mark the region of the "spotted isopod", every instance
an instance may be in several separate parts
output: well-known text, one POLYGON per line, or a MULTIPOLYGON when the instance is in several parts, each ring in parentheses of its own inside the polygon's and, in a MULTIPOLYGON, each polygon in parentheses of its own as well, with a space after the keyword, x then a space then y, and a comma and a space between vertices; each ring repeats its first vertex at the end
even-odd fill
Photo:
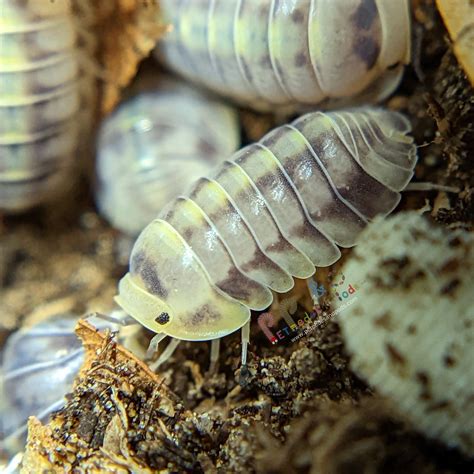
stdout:
POLYGON ((397 86, 410 56, 410 20, 408 0, 162 0, 160 4, 164 22, 170 26, 169 31, 158 43, 156 55, 166 65, 183 76, 224 95, 256 108, 271 109, 277 106, 312 105, 317 104, 329 106, 340 104, 340 100, 358 96, 358 103, 374 102, 388 96, 397 86))
POLYGON ((218 354, 218 339, 242 327, 243 345, 242 359, 245 365, 251 310, 263 310, 272 303, 272 290, 279 293, 288 292, 294 285, 293 276, 304 280, 314 274, 315 266, 329 266, 340 258, 340 247, 352 247, 366 224, 377 215, 387 215, 398 205, 400 193, 411 179, 416 161, 416 146, 408 133, 411 129, 409 121, 399 113, 380 109, 363 108, 330 113, 314 112, 271 131, 258 142, 239 150, 210 177, 199 179, 186 197, 180 197, 170 204, 142 231, 132 250, 129 272, 120 282, 116 301, 127 313, 144 326, 157 333, 154 343, 167 336, 174 338, 167 354, 182 340, 213 340, 213 355, 218 354))
POLYGON ((75 163, 81 125, 87 121, 80 121, 81 99, 88 97, 95 88, 80 66, 81 48, 86 49, 85 44, 80 47, 79 35, 70 1, 35 1, 3 0, 0 10, 0 209, 8 211, 20 211, 41 203, 48 199, 71 180, 71 171, 75 163))
POLYGON ((162 80, 157 84, 155 80, 153 87, 127 100, 103 123, 99 135, 97 154, 97 172, 99 180, 98 195, 99 208, 114 226, 131 235, 137 235, 161 210, 163 206, 183 192, 198 178, 209 173, 221 157, 229 155, 239 148, 240 139, 237 113, 230 107, 208 96, 175 81, 162 80))

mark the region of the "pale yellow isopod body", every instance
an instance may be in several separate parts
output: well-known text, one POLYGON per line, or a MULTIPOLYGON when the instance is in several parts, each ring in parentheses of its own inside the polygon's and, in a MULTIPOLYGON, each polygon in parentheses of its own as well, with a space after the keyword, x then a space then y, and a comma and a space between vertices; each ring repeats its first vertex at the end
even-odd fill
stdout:
POLYGON ((132 250, 129 272, 120 282, 116 300, 127 313, 150 330, 180 340, 215 340, 249 325, 251 310, 263 310, 272 303, 273 292, 284 293, 293 287, 295 277, 303 279, 312 276, 317 266, 329 266, 340 258, 340 247, 351 247, 357 243, 358 235, 373 218, 389 214, 398 204, 401 192, 411 179, 416 161, 416 147, 408 133, 411 129, 409 121, 401 114, 381 109, 363 108, 329 113, 316 112, 304 115, 291 123, 274 129, 257 142, 238 151, 211 176, 200 179, 186 195, 174 201, 142 231, 132 250))

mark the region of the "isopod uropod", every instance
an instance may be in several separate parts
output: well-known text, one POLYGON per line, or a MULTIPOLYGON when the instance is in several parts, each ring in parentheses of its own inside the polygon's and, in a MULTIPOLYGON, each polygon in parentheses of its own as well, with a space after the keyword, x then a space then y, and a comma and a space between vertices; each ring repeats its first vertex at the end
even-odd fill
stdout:
POLYGON ((411 179, 416 160, 416 146, 408 135, 410 124, 402 114, 380 109, 362 108, 348 112, 310 113, 273 130, 256 143, 243 148, 226 161, 212 177, 199 179, 187 197, 178 198, 142 231, 132 250, 129 272, 120 282, 116 300, 125 311, 144 326, 157 333, 155 343, 167 335, 178 340, 216 340, 243 327, 243 363, 251 310, 263 310, 272 303, 272 291, 281 293, 289 291, 294 284, 293 277, 304 279, 313 275, 316 266, 329 266, 341 257, 338 247, 352 247, 366 224, 376 216, 389 214, 400 201, 400 193, 411 179))
POLYGON ((183 192, 199 177, 208 174, 222 156, 228 156, 239 147, 239 128, 237 115, 232 108, 182 84, 162 80, 150 89, 140 93, 125 102, 104 122, 99 135, 97 158, 97 172, 99 180, 98 204, 103 214, 118 228, 128 234, 136 235, 157 215, 163 206, 183 192))
POLYGON ((276 106, 320 104, 330 106, 340 99, 358 97, 358 103, 378 101, 387 96, 395 89, 410 58, 410 9, 409 0, 162 0, 160 4, 165 23, 171 26, 170 31, 158 43, 156 54, 166 65, 183 76, 224 95, 256 108, 271 109, 276 106))
POLYGON ((78 118, 82 98, 94 90, 91 82, 86 80, 80 65, 79 35, 74 20, 70 1, 55 2, 4 0, 0 10, 0 208, 9 211, 23 210, 45 201, 62 186, 70 181, 72 168, 74 164, 81 122, 78 118))

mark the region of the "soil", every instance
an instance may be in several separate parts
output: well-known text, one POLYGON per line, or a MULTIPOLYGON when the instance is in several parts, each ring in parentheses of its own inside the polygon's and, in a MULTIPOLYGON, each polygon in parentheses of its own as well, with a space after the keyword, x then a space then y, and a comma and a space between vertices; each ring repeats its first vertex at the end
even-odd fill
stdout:
MULTIPOLYGON (((208 374, 210 343, 181 343, 172 358, 160 368, 159 374, 172 391, 173 414, 154 411, 160 404, 160 383, 149 375, 139 378, 134 360, 117 362, 114 343, 109 342, 100 347, 91 363, 92 369, 107 361, 108 369, 100 374, 109 382, 99 390, 98 369, 84 373, 64 410, 54 420, 51 441, 69 449, 69 456, 55 458, 50 468, 64 473, 64 462, 78 473, 85 458, 77 455, 82 447, 94 461, 95 468, 115 466, 115 472, 155 472, 166 469, 172 472, 223 472, 300 473, 403 472, 429 473, 474 472, 473 461, 433 440, 427 440, 413 427, 394 415, 387 404, 351 371, 337 323, 331 322, 296 342, 271 345, 255 323, 252 327, 248 370, 240 370, 240 339, 238 333, 227 337, 221 347, 218 371, 208 374), (128 455, 105 456, 99 449, 121 412, 129 422, 125 430, 123 422, 114 434, 124 437, 128 455), (93 412, 93 428, 84 424, 93 412), (111 400, 115 403, 107 410, 98 410, 111 400), (76 445, 65 442, 75 435, 76 445), (144 417, 148 417, 142 434, 144 417), (171 439, 165 431, 173 431, 171 439)), ((18 216, 3 216, 0 222, 0 345, 14 329, 56 314, 70 311, 79 315, 94 311, 109 312, 118 279, 126 272, 128 242, 96 213, 91 186, 86 181, 62 203, 18 216)), ((432 0, 413 0, 415 28, 414 58, 396 95, 386 101, 389 107, 406 112, 413 122, 415 140, 420 146, 415 180, 458 188, 459 192, 429 191, 406 192, 398 209, 418 209, 428 205, 433 219, 446 226, 471 228, 474 216, 473 148, 474 100, 472 88, 453 54, 447 34, 432 0)), ((271 119, 242 110, 246 136, 256 138, 270 126, 271 119)), ((38 452, 46 453, 44 445, 38 452)))

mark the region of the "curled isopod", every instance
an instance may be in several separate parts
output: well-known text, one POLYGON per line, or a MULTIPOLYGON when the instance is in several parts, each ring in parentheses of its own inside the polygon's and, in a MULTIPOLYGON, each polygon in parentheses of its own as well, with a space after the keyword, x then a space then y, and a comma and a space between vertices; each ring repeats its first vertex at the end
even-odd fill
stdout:
POLYGON ((41 203, 49 199, 71 182, 81 130, 88 121, 85 116, 91 110, 81 107, 83 101, 91 101, 94 88, 92 80, 80 67, 81 52, 78 31, 74 20, 70 0, 57 2, 4 0, 1 7, 0 24, 0 209, 8 211, 20 211, 41 203))
POLYGON ((168 79, 124 102, 104 123, 99 134, 97 161, 97 171, 99 184, 98 203, 101 211, 113 225, 128 234, 137 235, 159 212, 165 204, 183 192, 199 177, 208 174, 222 156, 228 156, 238 148, 240 140, 237 113, 230 107, 184 85, 168 79))
POLYGON ((474 456, 474 371, 473 367, 474 327, 474 311, 472 285, 474 277, 474 235, 462 230, 449 230, 433 224, 416 212, 404 212, 383 221, 377 220, 365 230, 353 258, 348 260, 343 269, 347 279, 357 285, 358 296, 347 308, 334 297, 334 304, 343 309, 339 321, 353 369, 372 386, 391 400, 395 411, 412 422, 415 427, 430 437, 439 439, 450 446, 459 448, 469 456, 474 456))
POLYGON ((8 339, 3 351, 2 374, 2 393, 0 407, 2 426, 0 445, 9 450, 15 450, 26 434, 26 424, 28 417, 34 415, 44 422, 52 412, 62 407, 64 395, 70 391, 74 379, 83 361, 84 352, 74 330, 77 320, 69 315, 62 315, 38 324, 32 327, 19 330, 8 339))
POLYGON ((185 77, 224 95, 255 108, 265 109, 296 104, 303 106, 340 104, 339 100, 358 97, 357 103, 380 100, 393 92, 401 78, 404 66, 410 59, 410 21, 409 0, 162 0, 160 4, 164 22, 170 25, 169 32, 158 43, 156 54, 164 64, 185 77))
POLYGON ((251 310, 263 310, 272 303, 272 291, 280 293, 289 291, 294 285, 293 277, 304 279, 313 275, 316 266, 329 266, 340 258, 339 247, 352 247, 366 224, 376 216, 389 214, 400 201, 400 193, 411 179, 416 161, 416 146, 407 134, 410 130, 409 121, 399 113, 378 109, 364 108, 325 114, 320 112, 307 114, 270 132, 259 141, 240 150, 213 175, 199 180, 187 196, 176 199, 138 237, 131 254, 129 273, 121 280, 116 300, 124 310, 143 325, 158 334, 156 341, 167 335, 180 340, 216 340, 243 327, 243 361, 251 310))

